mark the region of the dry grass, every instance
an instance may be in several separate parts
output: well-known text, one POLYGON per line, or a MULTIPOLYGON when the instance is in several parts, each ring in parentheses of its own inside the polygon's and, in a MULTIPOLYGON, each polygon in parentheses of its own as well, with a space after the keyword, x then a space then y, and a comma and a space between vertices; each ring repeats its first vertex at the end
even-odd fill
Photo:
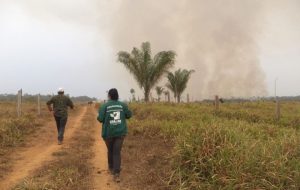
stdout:
POLYGON ((14 188, 16 190, 59 190, 81 190, 92 189, 91 175, 92 167, 89 160, 93 157, 92 147, 95 139, 91 138, 94 132, 91 128, 91 122, 95 119, 92 114, 87 114, 83 119, 82 125, 78 129, 75 135, 71 138, 70 146, 52 154, 56 157, 55 161, 45 165, 36 172, 35 175, 30 178, 26 179, 14 188))
MULTIPOLYGON (((206 189, 300 189, 300 136, 298 119, 300 104, 293 102, 285 102, 282 106, 283 116, 280 122, 274 121, 274 102, 255 102, 239 104, 222 104, 220 112, 215 112, 210 104, 129 104, 135 115, 129 122, 129 135, 126 137, 123 152, 122 188, 134 190, 145 189, 185 189, 189 190, 206 189)), ((89 114, 84 118, 83 125, 73 138, 71 147, 55 153, 57 160, 47 165, 37 172, 35 176, 22 182, 14 189, 68 189, 91 189, 91 167, 89 160, 93 154, 91 147, 93 143, 92 134, 94 130, 89 130, 89 122, 96 119, 89 114)))
POLYGON ((36 132, 38 128, 44 126, 45 122, 46 123, 52 119, 51 115, 47 111, 46 106, 42 106, 41 114, 39 117, 37 114, 37 109, 35 104, 31 103, 23 103, 23 115, 18 118, 16 112, 16 103, 12 102, 0 102, 0 172, 0 177, 2 177, 9 168, 11 154, 13 153, 15 148, 22 146, 26 141, 27 137, 32 135, 36 132))
POLYGON ((146 131, 140 130, 136 128, 131 128, 129 131, 129 135, 125 138, 124 145, 122 152, 122 159, 123 163, 122 170, 122 182, 121 186, 126 189, 135 190, 141 190, 139 189, 148 190, 165 190, 170 189, 167 180, 172 171, 171 164, 170 155, 173 145, 173 143, 158 133, 161 133, 154 128, 146 131))
MULTIPOLYGON (((153 170, 162 170, 162 166, 168 173, 160 174, 162 179, 169 175, 169 179, 165 181, 170 189, 294 189, 300 189, 300 134, 298 124, 293 122, 298 118, 300 104, 293 102, 283 103, 282 109, 283 115, 281 122, 274 121, 274 102, 254 102, 241 104, 223 104, 219 113, 214 112, 212 105, 204 104, 134 104, 130 105, 134 112, 134 116, 130 123, 131 135, 138 134, 135 143, 143 144, 145 148, 137 150, 135 154, 127 154, 127 160, 135 160, 130 163, 143 161, 134 159, 142 157, 134 156, 145 153, 148 149, 152 150, 151 155, 156 155, 158 160, 163 161, 165 157, 160 153, 165 145, 161 140, 154 144, 155 148, 150 148, 142 143, 148 142, 152 139, 169 139, 170 145, 174 142, 173 153, 170 161, 173 173, 169 173, 168 165, 153 165, 153 170)), ((137 172, 136 176, 140 184, 149 185, 146 174, 142 179, 137 172)), ((147 170, 152 164, 147 164, 139 170, 147 170)), ((143 162, 151 161, 151 156, 145 156, 143 162)), ((130 151, 128 146, 124 151, 130 151)), ((168 153, 171 149, 165 149, 168 153)))
POLYGON ((41 114, 39 117, 37 114, 37 109, 35 104, 31 103, 27 103, 23 104, 23 112, 22 116, 18 118, 16 114, 16 104, 13 102, 0 102, 0 146, 2 151, 7 147, 17 146, 24 141, 25 136, 31 133, 36 130, 36 128, 41 126, 51 119, 51 115, 47 111, 46 106, 42 106, 41 114))

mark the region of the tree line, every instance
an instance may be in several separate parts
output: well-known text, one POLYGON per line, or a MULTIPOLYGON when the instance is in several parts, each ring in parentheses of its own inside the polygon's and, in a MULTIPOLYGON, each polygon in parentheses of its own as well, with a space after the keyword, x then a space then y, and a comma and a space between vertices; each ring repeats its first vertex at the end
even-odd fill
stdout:
MULTIPOLYGON (((94 101, 98 100, 96 98, 92 98, 87 96, 77 96, 75 97, 69 97, 75 102, 85 102, 94 101)), ((17 95, 15 94, 0 94, 0 101, 16 101, 17 99, 17 95)), ((25 94, 22 97, 23 101, 30 102, 36 102, 37 100, 37 95, 25 94)), ((41 101, 47 101, 54 95, 40 95, 41 101)))

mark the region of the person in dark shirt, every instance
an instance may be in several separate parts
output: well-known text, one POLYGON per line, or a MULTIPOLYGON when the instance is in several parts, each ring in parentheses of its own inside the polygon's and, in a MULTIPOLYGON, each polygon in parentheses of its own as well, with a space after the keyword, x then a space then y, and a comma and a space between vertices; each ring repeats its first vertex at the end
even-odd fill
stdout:
POLYGON ((65 128, 67 122, 68 116, 68 107, 71 107, 69 108, 74 109, 74 105, 70 98, 64 95, 64 90, 63 88, 59 88, 58 93, 59 94, 55 96, 50 99, 47 103, 48 108, 50 112, 52 112, 56 122, 58 134, 58 144, 61 145, 63 141, 65 128))
POLYGON ((108 164, 110 172, 114 175, 114 179, 116 182, 120 182, 121 160, 121 151, 123 142, 128 130, 127 129, 126 119, 128 119, 133 115, 126 104, 118 100, 119 98, 117 89, 109 89, 108 96, 109 100, 100 107, 98 116, 97 120, 102 123, 102 137, 106 144, 108 152, 108 164))

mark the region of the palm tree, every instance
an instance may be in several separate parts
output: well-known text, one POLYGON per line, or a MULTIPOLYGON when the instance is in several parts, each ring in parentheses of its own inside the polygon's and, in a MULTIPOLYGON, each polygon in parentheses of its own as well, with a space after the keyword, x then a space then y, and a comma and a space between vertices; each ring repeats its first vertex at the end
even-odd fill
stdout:
POLYGON ((130 92, 132 95, 132 101, 135 101, 135 91, 132 87, 130 90, 130 92))
POLYGON ((170 93, 167 89, 165 92, 164 90, 165 100, 166 101, 170 102, 170 96, 169 98, 170 94, 170 93))
POLYGON ((118 61, 124 64, 124 65, 135 78, 140 88, 142 88, 144 92, 145 101, 148 102, 149 100, 149 94, 151 90, 154 86, 169 69, 174 65, 176 53, 173 51, 164 51, 157 53, 152 59, 151 52, 151 47, 149 42, 145 42, 141 44, 141 49, 135 48, 129 53, 121 50, 118 54, 118 61))
POLYGON ((160 86, 156 86, 156 88, 155 88, 158 98, 158 102, 160 102, 160 97, 163 92, 164 88, 160 86))
POLYGON ((172 72, 168 72, 167 79, 168 77, 168 82, 166 85, 166 87, 170 89, 174 94, 174 98, 177 99, 178 104, 180 101, 181 95, 186 88, 191 75, 194 71, 195 70, 189 70, 183 69, 185 70, 178 69, 178 70, 174 72, 174 75, 172 72))

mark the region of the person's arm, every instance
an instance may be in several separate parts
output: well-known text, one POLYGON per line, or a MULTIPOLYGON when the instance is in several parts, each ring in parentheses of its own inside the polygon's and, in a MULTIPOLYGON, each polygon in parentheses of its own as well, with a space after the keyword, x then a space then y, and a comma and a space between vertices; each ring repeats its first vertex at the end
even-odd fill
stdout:
POLYGON ((132 113, 129 109, 127 105, 125 103, 124 109, 125 113, 125 117, 126 119, 130 119, 132 117, 132 113))
POLYGON ((71 99, 69 97, 68 99, 68 104, 67 105, 72 109, 74 109, 74 105, 71 99))
POLYGON ((97 120, 102 123, 106 122, 105 121, 106 111, 106 107, 107 106, 103 105, 99 108, 97 120))
POLYGON ((53 109, 51 105, 55 104, 54 103, 54 101, 53 97, 46 103, 49 111, 53 116, 54 114, 53 109))
POLYGON ((52 112, 53 110, 52 106, 51 106, 54 102, 52 97, 47 103, 46 103, 49 111, 52 112))

